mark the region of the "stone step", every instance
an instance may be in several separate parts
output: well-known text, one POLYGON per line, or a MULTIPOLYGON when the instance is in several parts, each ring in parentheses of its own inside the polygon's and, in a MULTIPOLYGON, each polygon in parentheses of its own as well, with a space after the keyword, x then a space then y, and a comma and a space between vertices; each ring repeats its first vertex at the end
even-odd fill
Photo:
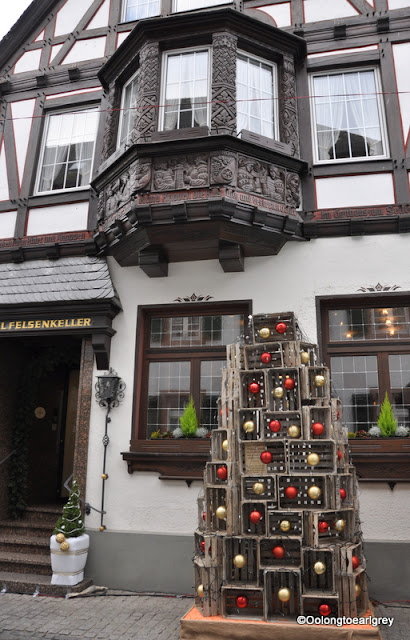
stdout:
POLYGON ((25 536, 5 534, 0 534, 0 551, 6 553, 26 553, 40 555, 50 555, 49 544, 49 536, 36 537, 32 535, 25 535, 25 536))
POLYGON ((62 506, 56 505, 32 505, 27 507, 24 515, 22 520, 32 522, 48 524, 51 528, 54 528, 55 524, 62 513, 62 506))
POLYGON ((0 521, 0 535, 14 535, 24 537, 49 538, 53 530, 53 526, 46 523, 22 520, 13 520, 4 520, 0 521))
POLYGON ((85 579, 79 584, 71 586, 50 585, 51 580, 50 576, 43 575, 32 573, 7 572, 0 570, 0 592, 3 588, 8 592, 35 595, 33 594, 65 597, 67 593, 79 593, 92 585, 92 579, 85 579))
POLYGON ((47 575, 52 575, 50 557, 36 554, 16 552, 6 552, 0 551, 0 571, 12 572, 47 575))

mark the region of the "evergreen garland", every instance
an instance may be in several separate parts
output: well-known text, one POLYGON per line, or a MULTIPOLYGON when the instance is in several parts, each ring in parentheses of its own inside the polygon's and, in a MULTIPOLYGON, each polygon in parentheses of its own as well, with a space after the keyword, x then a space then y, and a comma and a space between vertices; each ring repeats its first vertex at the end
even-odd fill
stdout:
POLYGON ((383 437, 387 437, 394 436, 397 429, 397 421, 394 415, 391 404, 386 391, 385 397, 381 405, 379 417, 377 422, 383 437))
POLYGON ((63 533, 66 538, 73 537, 78 537, 84 533, 85 529, 82 519, 79 496, 80 496, 77 479, 75 479, 72 485, 67 503, 63 508, 63 512, 56 524, 53 534, 63 533))
POLYGON ((18 402, 15 413, 15 422, 13 428, 13 439, 11 449, 15 451, 10 459, 8 482, 8 492, 9 496, 8 509, 10 517, 16 519, 23 515, 27 506, 26 500, 27 490, 28 462, 28 455, 31 432, 35 419, 34 412, 38 395, 39 384, 42 377, 55 371, 59 365, 64 365, 68 368, 79 367, 79 355, 71 348, 58 349, 50 347, 27 359, 20 377, 20 383, 17 393, 18 402))

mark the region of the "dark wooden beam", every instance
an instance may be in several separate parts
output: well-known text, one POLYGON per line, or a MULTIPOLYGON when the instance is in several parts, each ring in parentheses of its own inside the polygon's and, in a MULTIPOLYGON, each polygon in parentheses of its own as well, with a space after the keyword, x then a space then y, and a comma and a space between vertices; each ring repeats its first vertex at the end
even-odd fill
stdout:
POLYGON ((152 246, 139 252, 139 265, 144 272, 150 277, 164 277, 168 276, 168 259, 161 247, 152 246))
POLYGON ((243 250, 240 244, 221 241, 219 244, 218 255, 220 263, 224 272, 244 272, 244 257, 243 250))

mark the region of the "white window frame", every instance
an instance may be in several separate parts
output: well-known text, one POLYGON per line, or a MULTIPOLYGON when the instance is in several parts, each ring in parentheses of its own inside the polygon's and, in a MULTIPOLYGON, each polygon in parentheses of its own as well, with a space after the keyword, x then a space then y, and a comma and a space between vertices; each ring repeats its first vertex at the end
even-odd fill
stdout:
MULTIPOLYGON (((70 187, 45 191, 39 191, 41 175, 42 171, 50 119, 52 116, 63 115, 66 113, 70 113, 90 111, 94 111, 98 113, 98 105, 87 105, 74 108, 69 108, 52 111, 46 114, 45 123, 42 133, 41 149, 40 152, 34 191, 34 195, 42 195, 63 193, 84 190, 89 190, 90 184, 78 186, 79 187, 70 187)), ((96 142, 97 142, 99 123, 99 118, 98 116, 95 135, 93 155, 91 160, 90 171, 90 183, 92 178, 94 167, 96 142)))
POLYGON ((387 127, 384 102, 382 98, 382 90, 380 72, 379 68, 374 66, 365 66, 363 67, 340 67, 336 69, 315 72, 313 71, 309 73, 309 85, 310 105, 311 127, 313 156, 315 165, 361 162, 366 162, 389 158, 390 154, 388 140, 387 127), (379 121, 381 133, 381 141, 384 153, 382 155, 329 159, 319 160, 317 129, 314 96, 314 77, 336 75, 343 73, 353 73, 362 71, 373 71, 374 75, 376 91, 376 97, 379 115, 379 121))
POLYGON ((176 8, 178 0, 172 0, 172 13, 179 13, 191 11, 196 11, 200 10, 204 8, 208 8, 216 6, 231 4, 233 4, 233 0, 223 0, 221 1, 209 0, 209 4, 207 3, 199 7, 197 7, 186 9, 179 10, 176 8))
MULTIPOLYGON (((125 107, 124 109, 125 96, 126 88, 136 80, 137 74, 136 72, 123 86, 122 88, 121 101, 121 105, 119 121, 118 125, 117 142, 117 149, 122 145, 129 145, 129 141, 121 143, 121 137, 122 129, 124 118, 124 113, 125 107)), ((138 92, 138 85, 137 90, 138 92)))
POLYGON ((151 15, 144 18, 135 18, 131 20, 127 20, 126 17, 126 13, 128 6, 128 0, 124 0, 122 1, 121 22, 133 22, 159 16, 161 15, 161 10, 162 0, 159 0, 159 6, 158 13, 156 14, 151 15))
MULTIPOLYGON (((243 56, 252 59, 272 68, 272 81, 273 103, 273 115, 274 123, 273 121, 274 140, 280 140, 279 125, 278 91, 278 68, 277 64, 273 62, 260 57, 243 50, 237 50, 236 57, 243 56)), ((237 121, 237 133, 239 137, 241 132, 238 127, 238 119, 237 121)), ((255 132, 251 132, 263 137, 267 137, 255 132)), ((237 84, 237 77, 236 79, 236 86, 237 84)))
MULTIPOLYGON (((167 70, 168 68, 168 57, 174 55, 197 52, 207 51, 208 55, 208 80, 207 95, 206 99, 207 103, 207 122, 206 126, 210 127, 211 121, 211 98, 212 66, 212 48, 209 46, 205 46, 201 47, 191 47, 167 51, 163 53, 162 60, 161 85, 159 127, 159 131, 165 131, 164 127, 165 115, 167 70)), ((183 131, 184 129, 178 129, 171 130, 174 131, 183 131)))

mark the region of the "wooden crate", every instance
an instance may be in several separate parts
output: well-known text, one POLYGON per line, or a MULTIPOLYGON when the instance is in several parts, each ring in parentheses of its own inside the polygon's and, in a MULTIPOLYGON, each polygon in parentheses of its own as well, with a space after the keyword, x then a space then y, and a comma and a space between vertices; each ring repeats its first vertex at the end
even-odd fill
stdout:
POLYGON ((355 498, 353 476, 352 474, 336 474, 330 478, 333 488, 331 492, 331 500, 329 506, 330 509, 341 510, 346 508, 355 506, 355 498), (340 493, 341 489, 346 492, 346 498, 343 500, 340 493))
POLYGON ((245 442, 240 445, 242 472, 248 475, 263 475, 286 472, 287 468, 287 464, 285 446, 285 442, 280 440, 268 442, 245 442), (262 452, 269 451, 272 456, 272 461, 267 464, 263 463, 260 458, 262 452))
POLYGON ((237 422, 237 430, 239 442, 240 441, 260 440, 263 439, 263 430, 262 415, 261 410, 257 409, 243 409, 239 411, 239 416, 237 422), (249 433, 244 430, 243 425, 248 421, 252 421, 255 426, 254 431, 249 433))
POLYGON ((278 618, 289 617, 294 618, 302 612, 300 606, 301 596, 301 576, 300 571, 294 570, 278 569, 268 570, 265 570, 265 602, 266 620, 273 620, 278 618), (289 601, 283 603, 278 597, 278 593, 281 588, 288 588, 291 592, 291 597, 289 601))
POLYGON ((238 508, 238 488, 232 488, 206 487, 205 492, 206 519, 205 528, 205 532, 214 532, 225 533, 232 535, 239 533, 238 508), (226 518, 222 519, 218 518, 216 512, 219 506, 224 506, 226 509, 226 518))
POLYGON ((257 549, 257 542, 255 538, 247 537, 227 537, 224 539, 223 552, 223 578, 225 583, 233 584, 234 583, 251 583, 256 585, 258 580, 257 549), (243 555, 246 559, 246 563, 244 567, 240 568, 236 567, 234 563, 234 558, 238 555, 243 555))
MULTIPOLYGON (((304 474, 309 473, 313 475, 320 474, 330 474, 335 473, 336 467, 336 452, 335 443, 330 440, 318 440, 314 441, 310 440, 287 440, 288 473, 293 474, 304 474), (315 453, 319 456, 319 463, 313 466, 307 462, 308 455, 315 453)), ((341 508, 339 504, 337 508, 341 508)))
POLYGON ((266 385, 265 372, 261 370, 257 371, 240 371, 240 404, 241 408, 262 408, 266 407, 266 400, 267 389, 266 385), (251 393, 249 390, 249 384, 256 383, 260 385, 260 391, 257 393, 251 393))
POLYGON ((211 535, 199 530, 196 530, 194 539, 195 559, 202 559, 202 566, 210 567, 221 566, 223 561, 223 551, 222 544, 224 537, 212 534, 211 535))
POLYGON ((259 536, 266 536, 267 517, 266 516, 266 503, 262 502, 253 501, 251 502, 242 502, 241 509, 241 531, 242 535, 259 536), (258 511, 261 513, 262 517, 258 523, 252 523, 249 517, 252 511, 258 511))
POLYGON ((251 476, 243 475, 241 479, 242 483, 242 500, 249 500, 253 501, 268 500, 276 501, 277 498, 276 483, 275 477, 263 475, 255 475, 251 476), (255 493, 253 488, 256 483, 264 484, 264 488, 263 492, 259 494, 255 493))
POLYGON ((339 591, 341 599, 342 615, 349 617, 355 617, 364 614, 368 609, 367 583, 365 574, 362 570, 358 575, 343 573, 339 577, 339 591), (356 584, 360 586, 360 591, 359 595, 356 594, 356 584))
POLYGON ((237 458, 237 440, 235 432, 231 429, 214 429, 211 433, 211 457, 213 462, 236 462, 237 458), (224 441, 227 441, 227 451, 222 446, 224 441))
POLYGON ((361 542, 353 544, 349 543, 342 545, 338 546, 340 572, 347 573, 358 575, 360 571, 366 569, 366 561, 363 552, 363 547, 361 542), (357 569, 353 569, 352 559, 354 555, 360 560, 360 564, 357 569))
POLYGON ((337 561, 336 557, 337 551, 337 546, 336 549, 316 548, 304 548, 302 552, 303 562, 303 576, 302 580, 304 593, 315 593, 319 592, 329 594, 327 595, 335 594, 336 589, 335 584, 335 576, 337 573, 337 561), (318 562, 323 563, 326 568, 325 572, 319 575, 315 572, 313 566, 318 562))
POLYGON ((290 312, 284 312, 276 314, 262 314, 254 315, 252 319, 254 341, 256 344, 264 342, 298 340, 301 336, 300 332, 294 313, 290 312), (287 325, 286 331, 283 333, 278 333, 275 327, 280 321, 287 325), (260 330, 263 328, 268 328, 270 333, 269 337, 263 338, 260 334, 260 330))
POLYGON ((303 515, 302 513, 286 511, 277 511, 277 503, 267 503, 268 529, 268 536, 281 536, 284 538, 292 536, 303 537, 303 515), (289 531, 283 531, 280 526, 282 521, 287 521, 291 524, 289 531))
POLYGON ((353 509, 339 511, 329 510, 318 512, 304 513, 304 542, 306 546, 316 547, 321 546, 329 546, 340 543, 352 542, 354 534, 355 526, 354 513, 353 509), (335 527, 335 522, 341 519, 345 521, 345 528, 341 531, 337 531, 335 527), (319 522, 326 522, 329 529, 324 532, 319 532, 318 525, 319 522))
POLYGON ((304 432, 304 440, 328 440, 331 435, 331 411, 330 407, 304 406, 302 409, 304 432), (312 425, 315 423, 321 423, 324 427, 324 431, 322 435, 315 435, 312 431, 312 425))
POLYGON ((283 344, 283 358, 285 367, 318 366, 317 346, 308 342, 294 341, 290 341, 283 344), (309 354, 309 363, 301 363, 301 352, 305 352, 309 354))
POLYGON ((240 402, 240 383, 238 370, 234 369, 224 369, 222 372, 221 399, 221 411, 220 416, 221 422, 221 426, 225 428, 233 428, 235 419, 240 402))
POLYGON ((205 469, 204 480, 206 484, 214 486, 233 486, 237 484, 238 480, 238 466, 236 462, 222 462, 224 463, 216 462, 207 462, 205 469), (221 467, 226 468, 227 474, 227 478, 224 480, 222 480, 218 477, 217 472, 221 467))
POLYGON ((255 619, 262 620, 264 616, 264 606, 263 589, 261 588, 245 585, 239 587, 227 585, 222 587, 222 615, 227 618, 234 618, 255 619), (235 599, 239 596, 245 596, 248 602, 247 606, 243 608, 238 607, 235 599))
POLYGON ((258 549, 258 559, 259 567, 266 569, 300 567, 302 562, 301 553, 301 540, 294 538, 285 538, 279 537, 277 538, 267 538, 259 540, 258 549), (281 559, 277 559, 273 554, 272 549, 276 546, 282 546, 285 550, 285 556, 281 559))
POLYGON ((275 412, 282 411, 300 411, 299 369, 295 368, 282 368, 280 369, 270 369, 266 371, 267 379, 267 401, 268 409, 275 412), (283 384, 287 377, 292 378, 295 383, 295 387, 291 390, 287 390, 283 385, 283 384), (274 389, 279 387, 283 388, 284 394, 282 398, 275 397, 274 393, 274 389))
POLYGON ((300 391, 302 400, 308 401, 312 401, 319 405, 330 403, 330 382, 329 384, 330 376, 329 369, 326 367, 322 367, 316 366, 312 367, 306 366, 301 369, 300 374, 300 391), (315 381, 315 377, 320 375, 324 377, 325 381, 323 386, 316 386, 315 381))
POLYGON ((244 364, 244 346, 239 342, 234 343, 226 346, 227 364, 227 369, 242 369, 247 368, 244 364))
POLYGON ((194 561, 195 591, 195 604, 204 617, 214 616, 221 613, 220 591, 222 584, 222 570, 218 567, 205 567, 200 559, 194 561), (200 598, 197 592, 199 585, 203 586, 204 595, 200 598))
POLYGON ((295 511, 315 509, 325 509, 329 501, 329 488, 328 477, 321 475, 305 475, 282 476, 278 476, 278 501, 279 509, 288 509, 295 511), (308 489, 313 485, 319 487, 321 491, 321 496, 317 499, 313 499, 308 496, 308 489), (295 498, 288 498, 285 494, 285 489, 290 486, 296 487, 298 494, 295 498))
POLYGON ((197 499, 198 515, 198 530, 201 531, 205 531, 206 527, 206 518, 205 501, 205 497, 201 489, 201 492, 197 499))
POLYGON ((262 411, 262 437, 266 440, 273 440, 278 438, 287 439, 289 438, 294 439, 299 439, 303 437, 303 433, 304 431, 302 421, 302 416, 301 412, 280 412, 262 411), (300 430, 300 434, 299 438, 290 437, 287 430, 292 426, 298 426, 300 430), (278 420, 280 423, 280 430, 276 432, 272 431, 269 426, 272 420, 278 420))
POLYGON ((342 608, 339 602, 339 595, 337 594, 333 596, 325 595, 322 596, 318 595, 303 594, 302 597, 302 612, 304 616, 308 616, 321 617, 319 610, 320 605, 325 604, 329 605, 331 609, 331 613, 328 617, 338 617, 342 615, 342 608))
POLYGON ((268 343, 245 346, 244 350, 245 358, 245 368, 249 370, 260 369, 266 369, 276 367, 284 367, 283 362, 282 347, 280 342, 266 342, 268 343), (264 363, 261 359, 262 354, 267 353, 270 355, 270 362, 264 363))

